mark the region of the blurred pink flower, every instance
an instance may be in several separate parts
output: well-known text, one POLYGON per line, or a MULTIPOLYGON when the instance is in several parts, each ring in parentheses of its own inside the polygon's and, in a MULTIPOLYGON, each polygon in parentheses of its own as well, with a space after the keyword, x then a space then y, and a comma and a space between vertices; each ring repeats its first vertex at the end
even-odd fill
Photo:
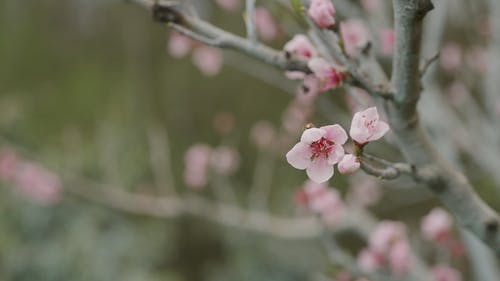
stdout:
POLYGON ((216 3, 222 8, 229 11, 235 11, 240 7, 241 1, 242 0, 216 0, 216 3))
POLYGON ((379 223, 374 231, 370 236, 369 241, 370 248, 380 253, 388 253, 392 247, 394 243, 401 239, 406 239, 406 226, 401 222, 385 220, 379 223))
POLYGON ((378 112, 376 107, 372 107, 363 111, 355 113, 351 124, 350 133, 351 138, 359 144, 363 145, 371 141, 377 140, 384 136, 389 130, 389 125, 384 122, 379 120, 378 112))
POLYGON ((308 66, 318 80, 319 91, 323 92, 337 87, 341 84, 346 75, 344 69, 340 66, 336 64, 329 62, 322 58, 317 57, 312 59, 308 62, 308 66))
POLYGON ((171 56, 176 58, 180 58, 186 56, 190 51, 192 46, 191 43, 192 43, 190 39, 178 33, 174 32, 170 32, 170 36, 168 42, 168 51, 171 56))
POLYGON ((187 186, 196 189, 200 189, 207 185, 208 179, 208 173, 210 157, 212 153, 212 149, 208 145, 204 144, 195 144, 190 147, 186 152, 184 158, 185 167, 184 174, 184 181, 187 186))
POLYGON ((388 255, 389 266, 391 270, 395 275, 399 275, 407 273, 411 267, 411 251, 407 239, 400 239, 393 244, 388 255))
POLYGON ((433 281, 462 281, 462 277, 460 272, 448 266, 442 265, 438 265, 440 266, 437 266, 432 269, 433 281))
POLYGON ((58 202, 61 198, 62 185, 60 179, 57 175, 38 164, 27 162, 19 163, 13 182, 16 188, 24 195, 28 198, 41 203, 48 204, 52 204, 58 202))
POLYGON ((347 140, 347 135, 344 129, 339 124, 316 128, 311 128, 304 131, 299 142, 285 155, 289 164, 298 169, 305 170, 310 179, 318 183, 324 182, 331 178, 334 172, 333 165, 339 162, 342 158, 344 154, 344 149, 342 146, 347 140))
POLYGON ((278 26, 271 13, 265 8, 261 7, 257 7, 255 10, 254 18, 257 31, 260 37, 264 40, 272 40, 277 36, 278 32, 278 26))
POLYGON ((431 241, 438 242, 442 242, 449 241, 450 238, 453 221, 450 215, 444 210, 442 208, 436 207, 428 214, 422 219, 421 227, 421 231, 424 238, 431 241))
POLYGON ((368 12, 372 13, 378 11, 380 7, 380 0, 361 0, 361 4, 364 9, 368 12))
POLYGON ((319 28, 327 28, 331 26, 335 23, 334 15, 335 13, 335 9, 331 1, 332 0, 311 0, 308 12, 309 15, 319 28))
POLYGON ((368 272, 372 272, 377 270, 383 266, 385 262, 385 257, 381 254, 369 248, 365 248, 358 254, 357 263, 359 267, 363 270, 368 272))
POLYGON ((369 40, 369 34, 367 29, 365 25, 362 20, 356 19, 350 19, 340 23, 340 34, 341 34, 346 52, 350 56, 355 56, 360 48, 365 47, 369 40))
POLYGON ((212 47, 202 46, 195 49, 192 56, 192 60, 194 64, 204 75, 209 76, 213 76, 219 73, 222 68, 223 58, 222 54, 220 50, 212 47))
POLYGON ((318 183, 308 180, 305 184, 303 189, 305 195, 308 208, 313 212, 321 216, 322 219, 328 224, 332 226, 340 222, 343 216, 344 206, 341 196, 337 190, 333 189, 327 187, 325 183, 318 183))
POLYGON ((458 69, 462 64, 462 50, 461 48, 458 44, 450 42, 443 46, 443 47, 440 53, 440 64, 443 69, 447 71, 453 71, 458 69))
POLYGON ((338 169, 340 173, 345 174, 349 174, 353 173, 359 169, 360 167, 360 161, 358 157, 352 154, 345 154, 341 161, 338 164, 338 169))
POLYGON ((9 148, 2 148, 0 151, 0 180, 7 182, 11 182, 13 179, 15 175, 20 161, 18 156, 15 151, 9 148))
POLYGON ((270 122, 266 121, 259 121, 252 126, 250 133, 250 138, 253 143, 258 147, 262 149, 268 147, 273 144, 272 143, 276 135, 276 132, 273 126, 270 122))
POLYGON ((350 177, 350 187, 346 196, 348 203, 357 206, 366 207, 371 206, 377 203, 381 199, 382 195, 382 191, 380 187, 375 180, 375 179, 370 176, 363 174, 357 174, 350 177))
POLYGON ((222 175, 229 175, 235 172, 239 168, 240 162, 240 156, 237 150, 231 147, 225 146, 221 146, 216 148, 215 148, 211 156, 210 160, 210 164, 214 171, 222 175))
POLYGON ((297 56, 305 59, 309 59, 317 56, 317 52, 316 49, 310 41, 306 35, 301 34, 297 34, 289 41, 284 45, 283 49, 284 51, 297 56))
POLYGON ((392 54, 393 52, 394 45, 395 39, 394 30, 391 28, 385 28, 380 30, 379 34, 380 38, 380 50, 382 54, 387 56, 392 54))

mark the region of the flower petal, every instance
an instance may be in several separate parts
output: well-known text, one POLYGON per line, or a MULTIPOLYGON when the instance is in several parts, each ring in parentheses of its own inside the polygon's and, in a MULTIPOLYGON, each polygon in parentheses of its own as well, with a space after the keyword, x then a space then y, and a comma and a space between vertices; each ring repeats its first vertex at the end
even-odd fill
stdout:
POLYGON ((333 176, 334 172, 333 165, 330 165, 326 159, 326 158, 321 157, 317 157, 306 170, 307 174, 311 180, 317 183, 322 183, 327 181, 333 176))
POLYGON ((378 121, 378 122, 374 130, 373 134, 370 138, 370 142, 371 141, 377 140, 383 137, 389 130, 390 129, 388 124, 382 121, 378 121))
POLYGON ((320 128, 311 128, 304 131, 301 137, 301 142, 306 144, 310 144, 321 139, 326 133, 326 131, 320 128))
POLYGON ((297 169, 301 169, 302 170, 307 168, 311 163, 311 154, 310 149, 308 145, 303 143, 297 143, 286 155, 287 162, 292 166, 297 169))
POLYGON ((348 136, 346 132, 340 125, 336 124, 332 125, 320 127, 320 129, 322 129, 326 131, 325 138, 336 143, 337 144, 341 145, 345 143, 348 139, 348 136))
POLYGON ((343 158, 345 153, 344 148, 340 145, 334 145, 332 150, 331 151, 328 155, 328 163, 331 165, 333 165, 339 162, 343 158))

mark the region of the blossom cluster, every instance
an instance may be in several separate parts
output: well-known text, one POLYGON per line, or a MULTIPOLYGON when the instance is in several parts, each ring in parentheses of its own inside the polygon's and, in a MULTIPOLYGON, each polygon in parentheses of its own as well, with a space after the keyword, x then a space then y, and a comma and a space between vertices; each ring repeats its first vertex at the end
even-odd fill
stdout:
POLYGON ((213 148, 206 144, 193 144, 186 152, 184 158, 185 165, 184 176, 184 181, 187 186, 194 189, 203 189, 208 183, 209 175, 211 171, 221 175, 227 176, 237 171, 240 163, 240 157, 238 152, 234 148, 227 146, 221 146, 213 148))
POLYGON ((0 151, 0 181, 13 186, 17 192, 29 199, 44 204, 52 204, 57 202, 61 199, 62 184, 59 176, 41 165, 37 163, 30 161, 24 159, 11 148, 2 148, 0 151))
MULTIPOLYGON (((359 155, 351 154, 346 154, 343 145, 348 141, 348 136, 345 130, 339 124, 335 124, 316 128, 309 128, 304 131, 299 142, 286 154, 286 158, 289 164, 298 169, 305 170, 309 178, 314 182, 321 183, 330 179, 334 173, 334 165, 338 163, 338 168, 341 173, 351 173, 357 170, 360 166, 360 162, 359 155)), ((376 107, 371 107, 354 115, 349 133, 357 148, 361 148, 368 143, 379 139, 385 135, 389 130, 388 124, 380 120, 376 107)))

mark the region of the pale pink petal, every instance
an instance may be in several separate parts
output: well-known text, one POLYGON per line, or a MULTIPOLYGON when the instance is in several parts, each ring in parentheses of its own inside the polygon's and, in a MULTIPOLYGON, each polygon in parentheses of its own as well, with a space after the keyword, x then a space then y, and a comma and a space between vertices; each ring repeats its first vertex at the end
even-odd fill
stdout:
POLYGON ((339 163, 338 165, 338 169, 340 173, 344 174, 348 174, 353 173, 359 169, 360 167, 360 162, 358 158, 354 155, 350 154, 346 154, 339 163))
POLYGON ((451 216, 443 209, 438 207, 435 208, 427 215, 422 219, 421 227, 421 231, 424 238, 431 241, 439 242, 448 239, 450 234, 453 223, 451 216))
POLYGON ((319 140, 326 135, 326 131, 320 128, 309 128, 304 131, 301 137, 301 140, 300 140, 302 143, 311 144, 311 143, 319 140))
POLYGON ((336 124, 335 125, 331 125, 320 127, 320 129, 322 129, 326 131, 325 138, 335 143, 335 144, 344 145, 348 138, 348 136, 346 132, 340 125, 336 124))
POLYGON ((283 48, 285 52, 288 52, 294 55, 307 59, 309 59, 317 56, 317 52, 315 48, 308 38, 308 37, 302 34, 297 34, 289 41, 285 44, 283 48))
POLYGON ((325 77, 331 68, 332 68, 330 63, 324 59, 319 57, 315 57, 317 58, 313 58, 308 62, 308 66, 314 74, 320 78, 321 78, 325 77))
POLYGON ((432 269, 433 281, 462 281, 462 276, 460 272, 448 266, 442 265, 438 265, 440 266, 437 266, 432 269))
POLYGON ((306 74, 304 72, 298 71, 286 71, 285 74, 286 77, 291 80, 300 80, 305 78, 306 74))
POLYGON ((287 162, 295 168, 297 169, 301 169, 301 170, 305 169, 311 165, 311 154, 309 146, 307 144, 300 142, 295 145, 286 155, 287 162))
POLYGON ((390 251, 388 257, 389 265, 391 269, 394 274, 399 275, 404 274, 408 272, 411 266, 411 252, 408 242, 404 239, 398 240, 400 241, 395 242, 390 251))
POLYGON ((330 165, 326 159, 322 157, 317 157, 319 158, 314 159, 312 163, 310 165, 306 170, 307 174, 312 181, 319 183, 325 182, 327 181, 333 176, 334 172, 333 165, 330 165))
POLYGON ((383 137, 389 130, 390 129, 388 124, 382 121, 378 121, 377 125, 376 125, 373 133, 371 137, 370 136, 370 141, 374 141, 379 139, 383 137))
POLYGON ((345 154, 344 148, 340 145, 334 145, 332 148, 331 152, 328 155, 328 163, 331 165, 333 165, 339 162, 344 156, 344 152, 345 154))

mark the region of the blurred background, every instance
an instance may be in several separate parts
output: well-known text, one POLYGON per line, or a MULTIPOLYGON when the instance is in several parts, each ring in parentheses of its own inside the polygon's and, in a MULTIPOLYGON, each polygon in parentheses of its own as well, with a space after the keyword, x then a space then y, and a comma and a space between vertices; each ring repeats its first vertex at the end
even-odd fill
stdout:
MULTIPOLYGON (((216 200, 240 202, 241 206, 247 206, 247 197, 256 179, 270 176, 261 170, 271 169, 272 178, 265 181, 272 187, 268 206, 272 213, 285 216, 296 213, 294 192, 305 180, 304 173, 290 168, 282 157, 307 122, 321 123, 335 121, 347 127, 349 122, 345 114, 348 102, 339 95, 322 96, 315 115, 313 111, 291 130, 285 121, 297 85, 285 81, 281 73, 232 52, 224 52, 223 65, 216 75, 201 71, 193 57, 173 58, 168 51, 170 34, 166 27, 154 22, 146 11, 125 1, 111 0, 60 0, 36 1, 1 0, 0 6, 0 141, 2 145, 58 174, 66 188, 84 190, 83 194, 107 187, 157 196, 171 192, 174 186, 178 194, 198 194, 216 200), (218 183, 230 181, 230 194, 204 187, 192 188, 185 181, 185 153, 192 145, 201 143, 210 147, 234 149, 229 161, 231 168, 215 179, 218 183), (270 152, 251 135, 259 123, 272 134, 282 130, 294 131, 287 145, 270 152), (324 106, 335 106, 345 115, 324 115, 324 106), (171 168, 171 174, 164 176, 157 166, 171 168), (154 156, 161 153, 170 155, 168 163, 154 156), (170 185, 170 190, 161 189, 163 184, 170 185), (263 162, 272 163, 259 169, 263 162)), ((81 193, 63 192, 55 198, 34 198, 3 182, 0 187, 0 280, 32 281, 57 280, 191 281, 204 280, 315 280, 320 272, 335 272, 320 242, 314 239, 282 239, 222 225, 194 216, 184 215, 166 219, 123 212, 86 199, 81 193)), ((383 199, 385 203, 371 210, 382 217, 404 219, 411 227, 418 228, 419 218, 437 203, 423 190, 396 189, 383 199)), ((198 1, 201 15, 215 24, 238 34, 244 34, 241 5, 233 12, 217 8, 212 1, 198 1)), ((472 168, 472 179, 491 203, 498 206, 492 180, 472 168)), ((270 44, 279 50, 300 26, 282 27, 270 44)), ((348 192, 349 180, 336 174, 335 185, 344 194, 348 192)), ((397 161, 399 155, 385 144, 373 145, 397 161)), ((275 16, 290 22, 293 16, 283 14, 275 5, 269 5, 275 16)), ((465 167, 474 166, 466 160, 465 167)), ((404 181, 400 185, 413 185, 404 181)))

